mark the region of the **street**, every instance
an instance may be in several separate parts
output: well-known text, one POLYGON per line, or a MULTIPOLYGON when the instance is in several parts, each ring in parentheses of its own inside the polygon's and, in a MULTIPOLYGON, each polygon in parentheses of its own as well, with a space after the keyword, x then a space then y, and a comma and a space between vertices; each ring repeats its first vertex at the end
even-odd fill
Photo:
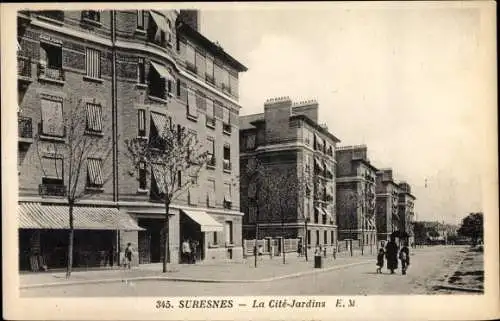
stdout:
POLYGON ((268 282, 250 283, 208 283, 165 281, 139 281, 96 284, 86 284, 27 289, 21 289, 21 297, 91 297, 124 296, 214 296, 267 295, 362 295, 431 294, 430 286, 433 281, 443 279, 444 275, 449 273, 449 269, 458 261, 461 254, 462 247, 433 247, 415 251, 411 258, 411 263, 407 275, 403 276, 399 269, 397 274, 391 276, 384 267, 383 274, 376 274, 375 259, 371 262, 316 274, 268 282))

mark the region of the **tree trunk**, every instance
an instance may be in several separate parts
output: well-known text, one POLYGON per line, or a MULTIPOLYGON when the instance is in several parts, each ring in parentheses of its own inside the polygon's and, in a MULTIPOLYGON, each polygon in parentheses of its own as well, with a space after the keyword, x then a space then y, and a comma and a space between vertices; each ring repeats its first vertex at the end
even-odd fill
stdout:
POLYGON ((282 239, 282 243, 281 248, 282 246, 283 260, 283 264, 287 263, 286 262, 285 253, 286 252, 285 249, 285 237, 284 222, 282 222, 282 235, 283 235, 282 239))
POLYGON ((164 232, 163 260, 163 268, 161 272, 166 273, 168 269, 169 245, 169 207, 170 203, 169 202, 165 202, 165 213, 164 228, 163 230, 164 232))
POLYGON ((69 278, 71 274, 73 263, 73 254, 74 232, 74 228, 73 207, 73 203, 69 201, 69 229, 68 250, 67 263, 66 278, 69 278))
POLYGON ((258 245, 258 223, 256 223, 255 243, 254 246, 254 266, 257 267, 258 245))

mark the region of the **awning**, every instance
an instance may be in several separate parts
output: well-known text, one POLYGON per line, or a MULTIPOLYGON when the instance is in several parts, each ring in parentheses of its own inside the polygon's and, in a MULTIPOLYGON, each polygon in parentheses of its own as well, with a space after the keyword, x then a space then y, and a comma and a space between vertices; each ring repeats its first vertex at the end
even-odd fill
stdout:
POLYGON ((317 158, 314 159, 315 164, 320 170, 321 171, 325 170, 324 169, 322 162, 317 158))
POLYGON ((158 27, 161 30, 166 32, 168 29, 167 22, 165 19, 165 17, 151 10, 149 11, 152 18, 158 27))
POLYGON ((164 165, 158 164, 152 164, 152 169, 155 180, 157 185, 158 191, 158 192, 163 194, 166 192, 164 178, 164 169, 161 167, 164 165))
MULTIPOLYGON (((126 213, 121 212, 117 208, 99 207, 74 206, 74 228, 81 230, 122 230, 131 231, 144 230, 126 213)), ((42 205, 39 203, 24 203, 19 205, 18 209, 19 219, 19 228, 28 229, 69 229, 69 207, 66 205, 42 205)))
POLYGON ((223 225, 219 223, 209 215, 205 212, 199 211, 194 211, 186 210, 182 209, 181 211, 188 216, 197 223, 199 224, 202 232, 218 232, 223 231, 223 225))
POLYGON ((164 130, 165 130, 167 122, 166 121, 167 119, 165 115, 153 112, 151 112, 151 117, 155 126, 159 134, 162 135, 164 130))
POLYGON ((163 65, 151 61, 151 64, 156 71, 157 71, 161 78, 163 78, 167 80, 171 80, 173 79, 168 69, 163 65))

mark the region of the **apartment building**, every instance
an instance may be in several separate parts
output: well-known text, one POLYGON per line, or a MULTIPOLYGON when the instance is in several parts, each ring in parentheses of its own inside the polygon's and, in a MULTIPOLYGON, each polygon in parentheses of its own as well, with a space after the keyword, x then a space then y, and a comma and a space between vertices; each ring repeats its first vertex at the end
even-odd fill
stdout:
POLYGON ((339 141, 325 126, 318 123, 318 102, 314 100, 293 103, 288 97, 267 99, 264 105, 264 113, 240 116, 240 185, 241 209, 245 214, 243 221, 243 234, 245 239, 254 239, 258 228, 258 239, 269 237, 302 238, 305 244, 312 246, 319 244, 329 246, 336 243, 337 237, 335 198, 335 146, 339 141), (265 181, 261 187, 252 178, 253 164, 260 164, 265 181), (270 192, 267 185, 273 186, 270 192))
POLYGON ((399 183, 399 191, 398 212, 400 220, 399 223, 399 230, 407 234, 408 236, 408 241, 410 244, 414 243, 413 223, 415 220, 414 207, 414 203, 416 198, 411 192, 411 186, 406 182, 403 181, 399 183))
POLYGON ((356 145, 354 146, 346 146, 340 147, 335 151, 337 163, 337 170, 336 175, 337 183, 336 187, 337 195, 337 213, 339 229, 339 240, 349 239, 358 240, 360 246, 372 246, 376 244, 377 238, 375 211, 376 197, 375 189, 377 168, 372 165, 368 157, 367 145, 356 145))
POLYGON ((80 104, 86 109, 85 133, 112 140, 112 156, 108 165, 100 158, 86 160, 83 171, 84 189, 93 188, 92 197, 80 200, 75 208, 75 265, 98 266, 115 264, 127 243, 131 242, 135 250, 135 263, 161 262, 165 241, 160 238, 164 215, 163 201, 150 192, 159 189, 154 168, 134 170, 124 144, 125 140, 137 137, 150 138, 168 121, 179 129, 193 131, 211 154, 209 163, 196 178, 180 172, 181 180, 193 179, 194 185, 175 201, 170 211, 169 262, 179 262, 179 244, 183 238, 198 240, 200 245, 199 259, 210 261, 242 258, 241 239, 242 214, 239 210, 238 115, 241 107, 238 102, 238 74, 248 69, 200 33, 197 11, 172 10, 84 11, 18 11, 18 80, 19 130, 18 147, 20 243, 21 269, 33 268, 40 256, 49 268, 64 267, 67 244, 68 214, 66 177, 68 170, 67 155, 55 153, 44 146, 66 146, 69 128, 64 120, 80 104))
POLYGON ((389 240, 391 233, 398 231, 400 226, 399 211, 399 194, 400 192, 399 185, 394 181, 392 169, 380 169, 376 174, 376 218, 377 238, 379 242, 389 240))

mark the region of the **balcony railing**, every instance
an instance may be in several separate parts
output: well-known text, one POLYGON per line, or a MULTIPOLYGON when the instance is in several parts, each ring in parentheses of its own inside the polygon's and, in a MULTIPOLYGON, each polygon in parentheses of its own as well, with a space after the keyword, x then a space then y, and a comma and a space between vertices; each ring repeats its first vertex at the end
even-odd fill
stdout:
POLYGON ((30 58, 24 57, 18 57, 18 63, 17 70, 18 76, 20 76, 26 78, 30 78, 32 77, 31 60, 30 58))
POLYGON ((19 138, 30 139, 34 138, 33 137, 32 122, 32 118, 30 117, 26 117, 20 116, 18 119, 18 134, 19 138))
POLYGON ((39 69, 38 73, 39 77, 45 77, 43 78, 59 81, 64 81, 65 79, 64 74, 64 70, 60 67, 51 67, 41 64, 38 65, 39 69))
POLYGON ((215 81, 214 77, 207 74, 206 73, 205 78, 206 82, 212 85, 215 85, 215 81))
POLYGON ((60 21, 64 21, 64 11, 56 10, 46 10, 44 11, 38 11, 39 15, 43 16, 50 19, 60 21))
POLYGON ((66 196, 67 190, 65 185, 61 184, 40 184, 39 187, 39 193, 40 195, 49 196, 62 196, 62 197, 66 196))
POLYGON ((232 168, 231 162, 228 160, 224 160, 223 163, 223 170, 227 171, 231 171, 231 166, 232 168))

